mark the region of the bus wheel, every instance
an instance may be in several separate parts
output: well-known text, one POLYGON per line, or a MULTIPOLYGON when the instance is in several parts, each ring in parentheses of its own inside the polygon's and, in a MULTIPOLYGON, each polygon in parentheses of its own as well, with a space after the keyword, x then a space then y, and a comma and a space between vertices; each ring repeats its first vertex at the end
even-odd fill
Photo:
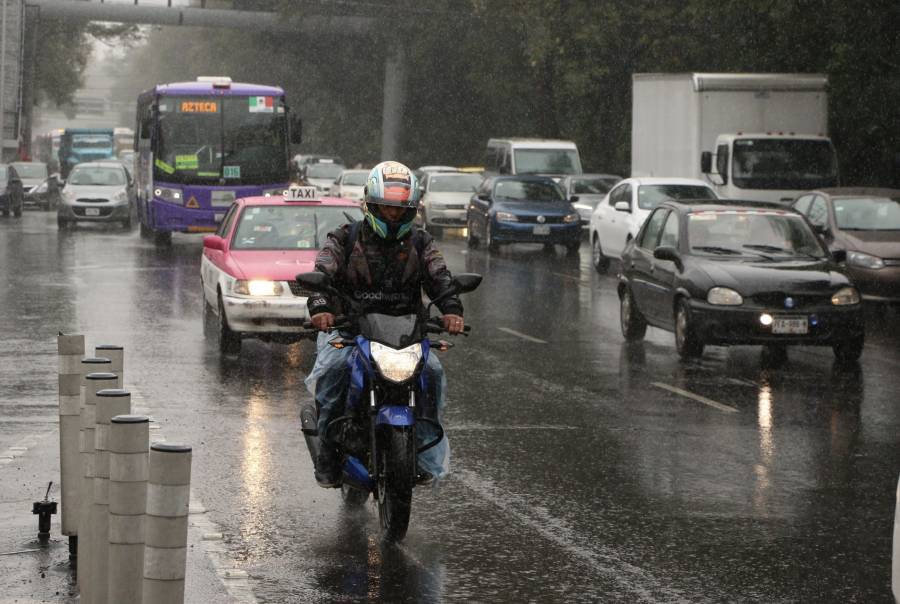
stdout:
POLYGON ((144 222, 140 222, 139 225, 140 237, 144 239, 149 239, 152 235, 152 231, 146 226, 144 222))
POLYGON ((158 247, 169 247, 171 244, 172 235, 171 231, 154 231, 153 234, 154 244, 158 247))

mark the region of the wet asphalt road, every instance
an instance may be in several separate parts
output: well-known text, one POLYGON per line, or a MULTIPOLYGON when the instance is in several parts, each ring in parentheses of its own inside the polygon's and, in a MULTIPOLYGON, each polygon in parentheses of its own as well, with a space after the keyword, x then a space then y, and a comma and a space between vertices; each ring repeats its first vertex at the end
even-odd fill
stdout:
POLYGON ((416 491, 410 535, 399 550, 380 548, 375 509, 346 512, 337 492, 317 488, 298 424, 299 405, 309 399, 302 382, 313 361, 311 343, 288 346, 246 341, 240 359, 224 361, 203 333, 198 237, 176 236, 171 250, 159 251, 134 233, 92 226, 58 234, 53 215, 28 211, 21 221, 0 220, 0 338, 0 450, 30 433, 50 430, 55 419, 56 332, 85 333, 90 344, 115 343, 126 347, 126 385, 146 400, 169 439, 194 445, 193 488, 227 536, 230 555, 254 578, 256 598, 265 602, 890 602, 890 554, 895 490, 900 464, 900 313, 873 308, 867 315, 870 338, 858 368, 836 368, 829 349, 791 349, 784 368, 767 368, 758 348, 709 348, 699 363, 678 362, 671 334, 651 329, 644 344, 626 347, 619 332, 615 279, 593 273, 586 244, 577 259, 531 246, 515 246, 493 256, 450 237, 442 245, 452 270, 484 273, 484 286, 463 300, 474 334, 442 357, 450 382, 448 421, 455 474, 436 491, 416 491), (716 408, 678 391, 720 403, 716 408))

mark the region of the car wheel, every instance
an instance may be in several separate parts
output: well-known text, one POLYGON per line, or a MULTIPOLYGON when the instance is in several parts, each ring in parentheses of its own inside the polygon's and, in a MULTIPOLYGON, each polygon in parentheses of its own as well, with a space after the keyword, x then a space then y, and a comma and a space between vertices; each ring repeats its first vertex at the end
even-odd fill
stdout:
POLYGON ((679 355, 684 359, 696 358, 702 355, 704 345, 696 333, 696 329, 691 320, 690 307, 685 299, 680 299, 677 305, 675 313, 675 332, 676 348, 679 355))
POLYGON ((833 352, 837 361, 841 363, 852 363, 857 361, 862 353, 864 345, 864 337, 856 337, 836 343, 832 345, 833 352))
POLYGON ((626 287, 623 292, 620 299, 620 325, 623 336, 628 342, 641 341, 645 336, 647 328, 647 323, 636 307, 632 293, 630 289, 626 287))
POLYGON ((596 271, 601 274, 606 274, 609 268, 610 260, 603 253, 602 247, 600 242, 599 237, 594 237, 592 243, 592 264, 596 271))
POLYGON ((144 222, 140 222, 139 227, 140 237, 145 239, 149 239, 152 235, 152 231, 146 226, 144 222))
POLYGON ((132 222, 131 218, 127 218, 129 219, 126 219, 121 222, 123 229, 130 231, 132 228, 132 222))
POLYGON ((21 207, 17 208, 13 211, 13 213, 14 217, 19 218, 22 216, 22 211, 21 207))
POLYGON ((467 223, 467 243, 468 247, 473 248, 477 248, 479 243, 479 239, 476 235, 475 237, 473 224, 470 219, 467 223))
POLYGON ((218 339, 220 352, 224 354, 239 354, 241 350, 241 341, 240 334, 235 332, 229 327, 222 300, 220 295, 218 302, 218 339))
POLYGON ((566 244, 566 248, 568 255, 572 256, 578 254, 580 250, 581 244, 580 240, 572 242, 566 244))
POLYGON ((69 221, 68 221, 64 218, 61 216, 57 216, 57 225, 59 230, 63 230, 67 229, 70 225, 69 221))
POLYGON ((486 227, 485 240, 489 252, 499 252, 499 244, 493 239, 492 232, 492 226, 489 220, 486 227))
POLYGON ((172 237, 172 233, 169 231, 153 231, 153 238, 154 244, 158 247, 168 247, 171 245, 172 237))

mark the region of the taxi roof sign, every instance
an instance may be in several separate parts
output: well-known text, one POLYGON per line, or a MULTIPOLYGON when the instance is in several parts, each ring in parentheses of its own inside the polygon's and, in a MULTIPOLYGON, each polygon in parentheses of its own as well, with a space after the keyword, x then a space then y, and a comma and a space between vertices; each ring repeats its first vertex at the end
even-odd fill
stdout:
POLYGON ((284 190, 283 197, 285 201, 321 201, 319 197, 317 187, 313 186, 295 186, 293 185, 284 190))

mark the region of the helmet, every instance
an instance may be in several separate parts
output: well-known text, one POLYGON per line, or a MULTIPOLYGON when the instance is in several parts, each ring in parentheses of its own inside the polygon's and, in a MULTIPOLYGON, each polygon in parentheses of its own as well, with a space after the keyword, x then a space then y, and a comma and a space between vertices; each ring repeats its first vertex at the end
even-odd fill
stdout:
POLYGON ((420 192, 416 176, 403 164, 392 161, 378 163, 369 173, 364 191, 365 201, 365 217, 376 234, 386 239, 400 239, 410 231, 417 211, 420 192), (387 219, 379 209, 383 206, 388 206, 406 208, 400 219, 392 221, 387 219))

